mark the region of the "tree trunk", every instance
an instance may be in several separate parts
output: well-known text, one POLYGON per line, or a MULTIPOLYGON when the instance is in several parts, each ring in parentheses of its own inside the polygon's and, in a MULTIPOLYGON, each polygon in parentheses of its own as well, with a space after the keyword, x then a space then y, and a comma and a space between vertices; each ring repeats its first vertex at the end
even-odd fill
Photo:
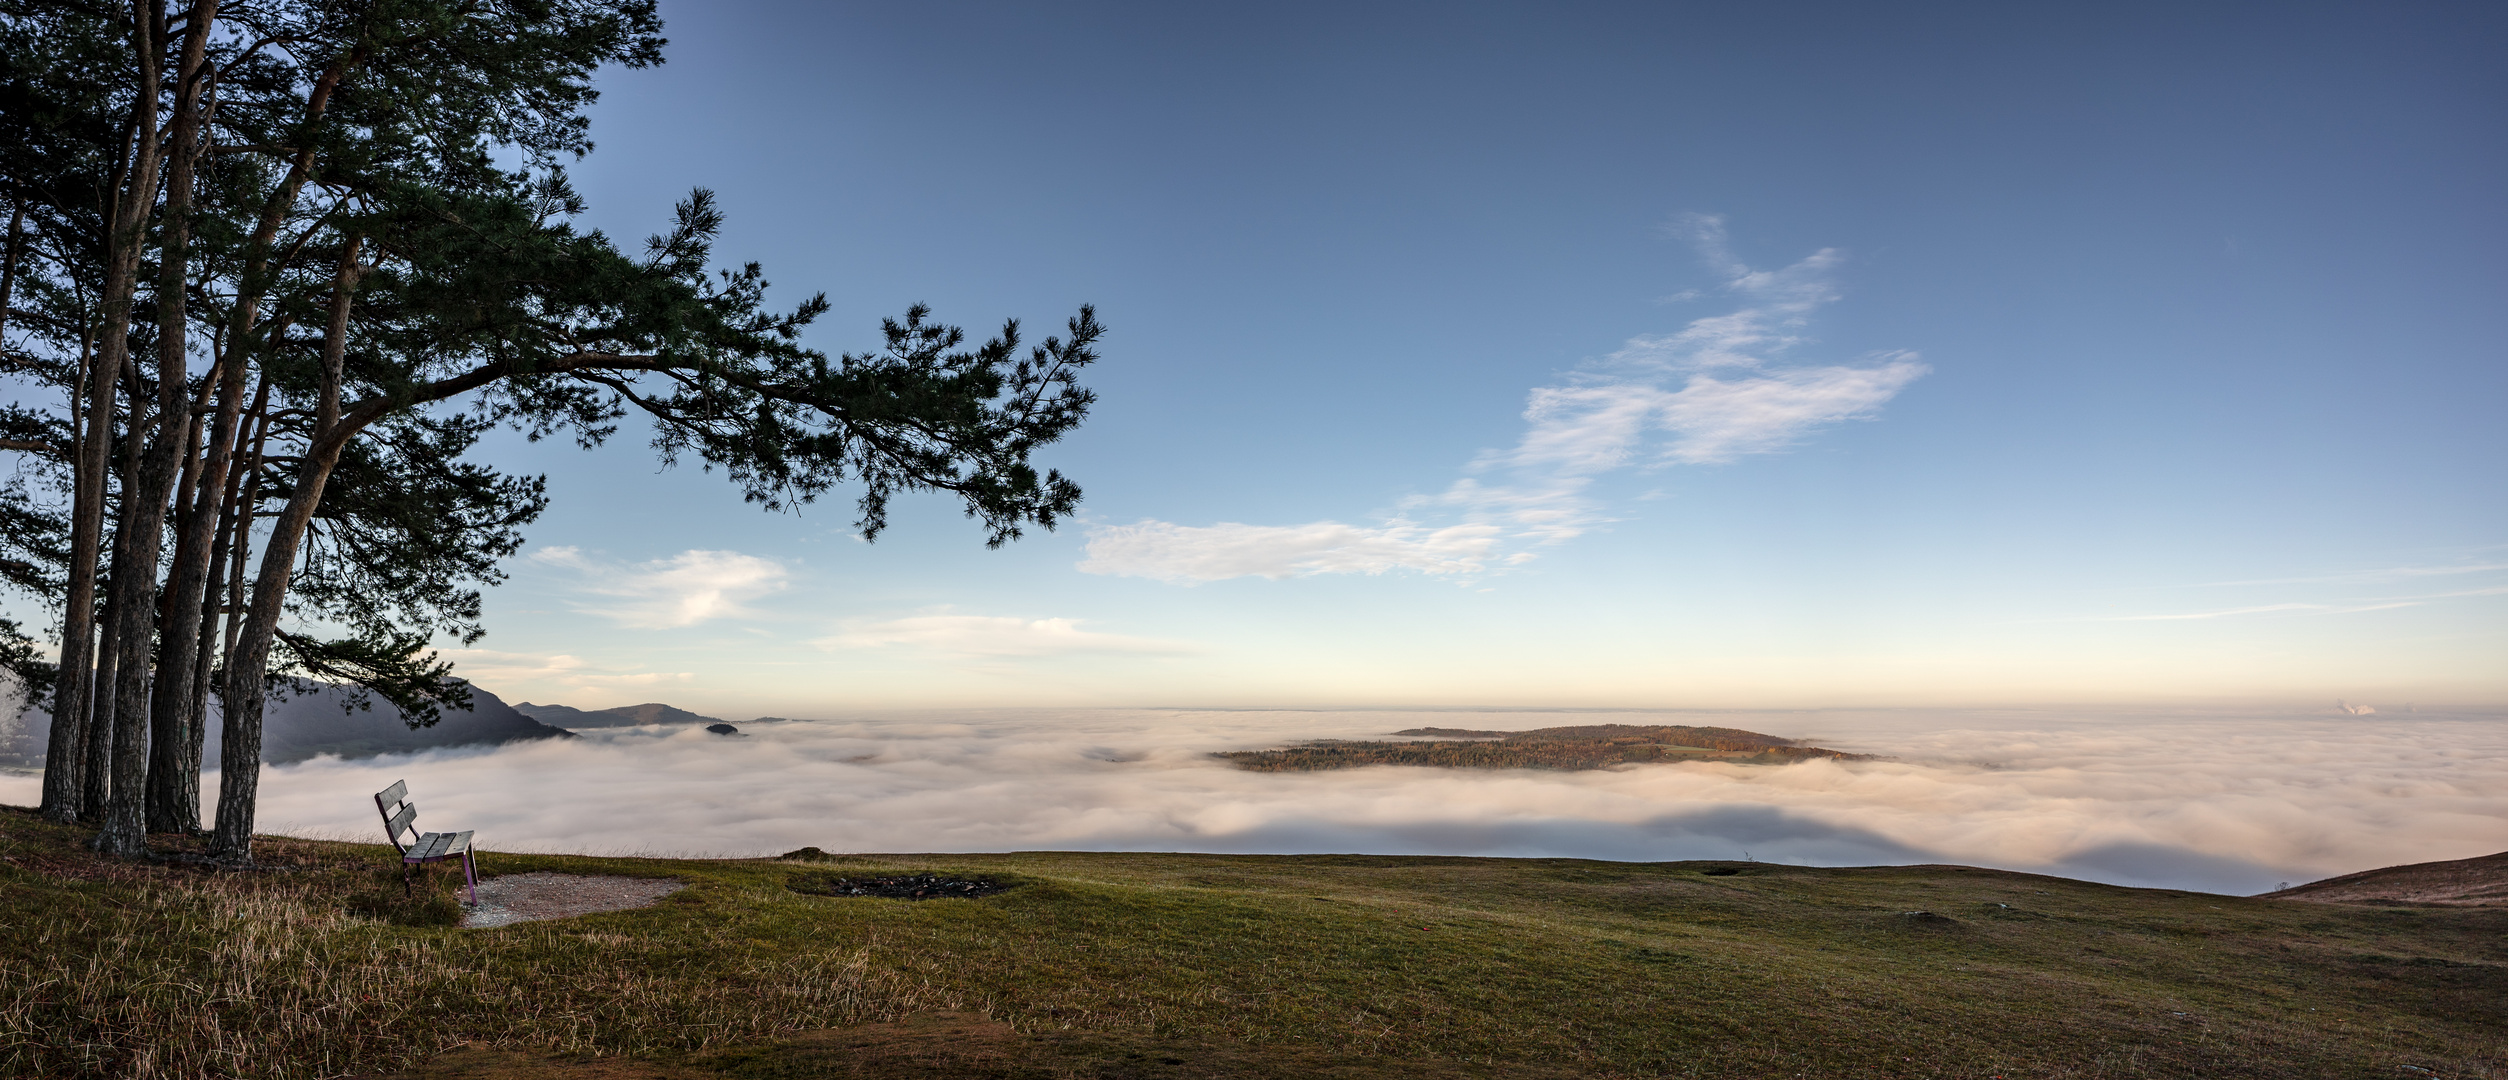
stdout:
POLYGON ((266 404, 270 386, 265 378, 256 392, 250 414, 257 432, 247 440, 240 428, 233 452, 236 467, 229 470, 221 501, 216 505, 220 521, 209 559, 209 574, 202 590, 189 713, 193 719, 182 763, 197 815, 203 761, 207 702, 220 661, 228 654, 219 651, 220 636, 214 632, 221 610, 229 611, 225 639, 230 653, 236 619, 233 608, 240 605, 240 595, 229 600, 229 561, 233 560, 232 580, 240 581, 251 528, 250 500, 257 496, 257 486, 245 483, 245 477, 258 471, 262 439, 266 438, 266 404))
POLYGON ((250 608, 228 665, 222 752, 221 790, 211 848, 211 856, 238 863, 249 863, 258 787, 261 722, 265 704, 263 683, 301 540, 321 500, 329 476, 354 428, 341 422, 341 398, 348 321, 361 271, 362 237, 348 237, 336 275, 323 344, 321 395, 297 482, 276 520, 263 554, 250 608))
MULTIPOLYGON (((174 487, 176 499, 190 498, 178 516, 178 539, 161 615, 157 691, 151 704, 151 742, 145 805, 145 830, 151 832, 195 832, 200 826, 196 755, 186 765, 187 750, 199 743, 199 716, 191 708, 201 604, 226 463, 244 388, 240 365, 229 364, 218 372, 219 406, 205 464, 199 456, 200 422, 182 423, 183 481, 174 487)), ((172 427, 172 409, 180 405, 188 368, 187 311, 188 257, 195 168, 202 145, 202 59, 218 0, 200 0, 192 5, 177 71, 174 120, 169 138, 165 219, 156 302, 159 328, 161 406, 169 411, 165 427, 172 427)))
MULTIPOLYGON (((241 386, 223 396, 205 461, 197 448, 186 454, 183 482, 177 484, 176 497, 192 496, 177 519, 177 542, 160 622, 160 640, 156 691, 151 704, 151 754, 146 804, 148 832, 195 832, 200 828, 197 758, 185 759, 199 739, 199 716, 192 707, 203 595, 209 588, 211 551, 225 489, 224 474, 229 455, 221 444, 232 436, 241 386)), ((194 423, 191 442, 197 444, 199 424, 194 423)))
POLYGON ((144 853, 146 841, 145 800, 148 760, 150 663, 158 606, 157 574, 162 551, 167 501, 176 474, 188 424, 178 377, 172 409, 161 408, 156 442, 143 453, 121 504, 125 535, 113 568, 110 633, 115 637, 118 658, 111 687, 112 727, 111 786, 102 829, 89 846, 107 855, 134 856, 144 853))
MULTIPOLYGON (((158 160, 159 56, 155 34, 163 22, 161 12, 144 0, 135 0, 131 8, 131 38, 139 69, 127 154, 108 219, 107 245, 96 362, 91 380, 103 399, 102 419, 92 436, 100 445, 110 432, 110 393, 128 365, 130 317, 148 221, 155 205, 159 178, 158 160)), ((116 731, 91 719, 87 731, 85 793, 110 797, 111 777, 98 771, 99 757, 111 758, 116 731)), ((102 461, 88 486, 98 495, 88 511, 102 518, 102 461)), ((85 620, 71 619, 64 636, 75 639, 91 631, 85 620)), ((97 692, 94 712, 110 715, 109 697, 97 692)), ((127 529, 117 529, 118 539, 127 537, 127 529)), ((102 455, 91 447, 91 461, 102 455)), ((109 641, 100 650, 113 648, 109 641)))
POLYGON ((88 398, 84 424, 74 424, 72 539, 59 670, 53 695, 51 732, 48 741, 41 814, 48 821, 65 824, 79 820, 84 809, 88 720, 96 663, 94 615, 96 571, 100 544, 114 379, 103 376, 98 356, 83 356, 82 389, 88 398))
POLYGON ((100 606, 97 624, 104 631, 99 636, 97 665, 88 690, 89 710, 86 725, 83 773, 84 784, 79 818, 90 823, 100 821, 110 795, 113 736, 112 698, 110 690, 118 662, 118 640, 110 632, 113 612, 109 600, 100 606))

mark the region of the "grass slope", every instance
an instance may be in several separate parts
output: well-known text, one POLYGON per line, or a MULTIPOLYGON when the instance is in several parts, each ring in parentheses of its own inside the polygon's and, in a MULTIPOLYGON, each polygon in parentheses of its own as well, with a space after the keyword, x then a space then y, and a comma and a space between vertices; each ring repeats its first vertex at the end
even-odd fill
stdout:
POLYGON ((1337 1076, 2294 1077, 2503 1076, 2508 1061, 2508 908, 2322 905, 2125 888, 1950 866, 1820 869, 1725 863, 1622 864, 1576 860, 1060 853, 699 862, 487 854, 485 872, 555 871, 677 877, 690 887, 647 909, 479 931, 393 924, 425 909, 391 902, 388 849, 305 841, 264 840, 269 872, 238 874, 100 862, 24 810, 0 813, 0 1076, 338 1076, 416 1067, 411 1076, 1337 1076), (980 875, 1016 886, 981 900, 888 901, 795 893, 794 878, 916 871, 980 875), (828 1034, 943 1010, 997 1023, 1001 1038, 940 1037, 938 1066, 863 1071, 886 1037, 828 1034), (503 1071, 445 1051, 463 1045, 528 1052, 538 1071, 503 1071))

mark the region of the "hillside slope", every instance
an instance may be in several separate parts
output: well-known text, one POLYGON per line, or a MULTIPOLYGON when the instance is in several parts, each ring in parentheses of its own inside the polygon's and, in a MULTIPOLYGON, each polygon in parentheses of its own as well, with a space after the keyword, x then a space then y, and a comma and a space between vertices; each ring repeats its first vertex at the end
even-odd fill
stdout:
POLYGON ((482 854, 486 875, 547 871, 673 878, 688 886, 651 908, 474 931, 393 925, 355 912, 401 894, 383 848, 265 839, 261 856, 287 873, 221 874, 99 861, 79 845, 86 834, 0 809, 0 1075, 331 1076, 652 1078, 1372 1078, 1660 1077, 2065 1078, 2499 1077, 2508 1067, 2508 908, 2320 905, 2133 888, 1953 866, 1807 868, 1748 863, 1033 852, 702 861, 482 854), (985 899, 889 900, 826 895, 828 878, 928 871, 1013 885, 985 899), (982 1014, 969 1038, 864 1027, 944 1011, 982 1014))
MULTIPOLYGON (((473 686, 471 711, 446 710, 433 726, 411 729, 396 708, 376 698, 367 711, 343 710, 343 692, 330 686, 269 703, 265 710, 262 760, 275 764, 305 760, 324 754, 355 758, 439 748, 573 737, 571 733, 539 722, 516 711, 492 693, 473 686)), ((212 720, 206 759, 216 761, 219 726, 212 720)))
POLYGON ((662 703, 649 703, 598 710, 583 710, 563 705, 523 702, 512 706, 518 711, 543 723, 570 729, 640 726, 658 724, 709 724, 723 722, 718 718, 697 714, 662 703))
POLYGON ((2267 898, 2333 903, 2366 903, 2389 902, 2473 906, 2508 905, 2508 852, 2468 859, 2403 865, 2340 876, 2265 894, 2267 898))

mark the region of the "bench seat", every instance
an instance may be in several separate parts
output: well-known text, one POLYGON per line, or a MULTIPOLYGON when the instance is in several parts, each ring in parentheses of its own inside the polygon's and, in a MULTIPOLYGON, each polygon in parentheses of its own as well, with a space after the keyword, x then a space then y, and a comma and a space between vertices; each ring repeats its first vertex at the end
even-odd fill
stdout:
POLYGON ((413 826, 416 809, 414 802, 408 802, 406 781, 398 781, 375 796, 375 804, 386 826, 387 838, 402 855, 405 892, 412 888, 409 869, 440 861, 458 859, 462 862, 471 905, 477 907, 475 862, 472 845, 474 832, 420 833, 413 826))
POLYGON ((464 831, 457 833, 426 833, 417 838, 404 853, 403 857, 405 862, 429 862, 469 852, 473 831, 464 831))

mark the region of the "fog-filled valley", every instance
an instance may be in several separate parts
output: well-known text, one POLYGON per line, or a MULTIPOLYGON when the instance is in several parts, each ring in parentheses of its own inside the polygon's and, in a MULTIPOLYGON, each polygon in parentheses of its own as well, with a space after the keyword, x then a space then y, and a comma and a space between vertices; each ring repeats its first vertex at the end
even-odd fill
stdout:
MULTIPOLYGON (((747 856, 813 846, 836 852, 1105 850, 1563 856, 1636 861, 1727 859, 1826 865, 1956 862, 2125 884, 2244 894, 2375 866, 2489 854, 2508 809, 2508 723, 2493 715, 2330 716, 2243 711, 2044 710, 1697 712, 1062 710, 898 711, 813 720, 740 721, 741 739, 686 724, 586 729, 573 739, 552 738, 346 759, 327 755, 265 771, 264 821, 281 833, 377 841, 371 793, 405 778, 429 828, 475 829, 486 850, 747 856), (1519 729, 1582 723, 1713 724, 1768 732, 1881 759, 1758 765, 1705 761, 1575 772, 1381 767, 1316 773, 1249 773, 1209 756, 1214 752, 1434 726, 1519 729)), ((36 801, 35 776, 0 775, 0 804, 36 801)))

